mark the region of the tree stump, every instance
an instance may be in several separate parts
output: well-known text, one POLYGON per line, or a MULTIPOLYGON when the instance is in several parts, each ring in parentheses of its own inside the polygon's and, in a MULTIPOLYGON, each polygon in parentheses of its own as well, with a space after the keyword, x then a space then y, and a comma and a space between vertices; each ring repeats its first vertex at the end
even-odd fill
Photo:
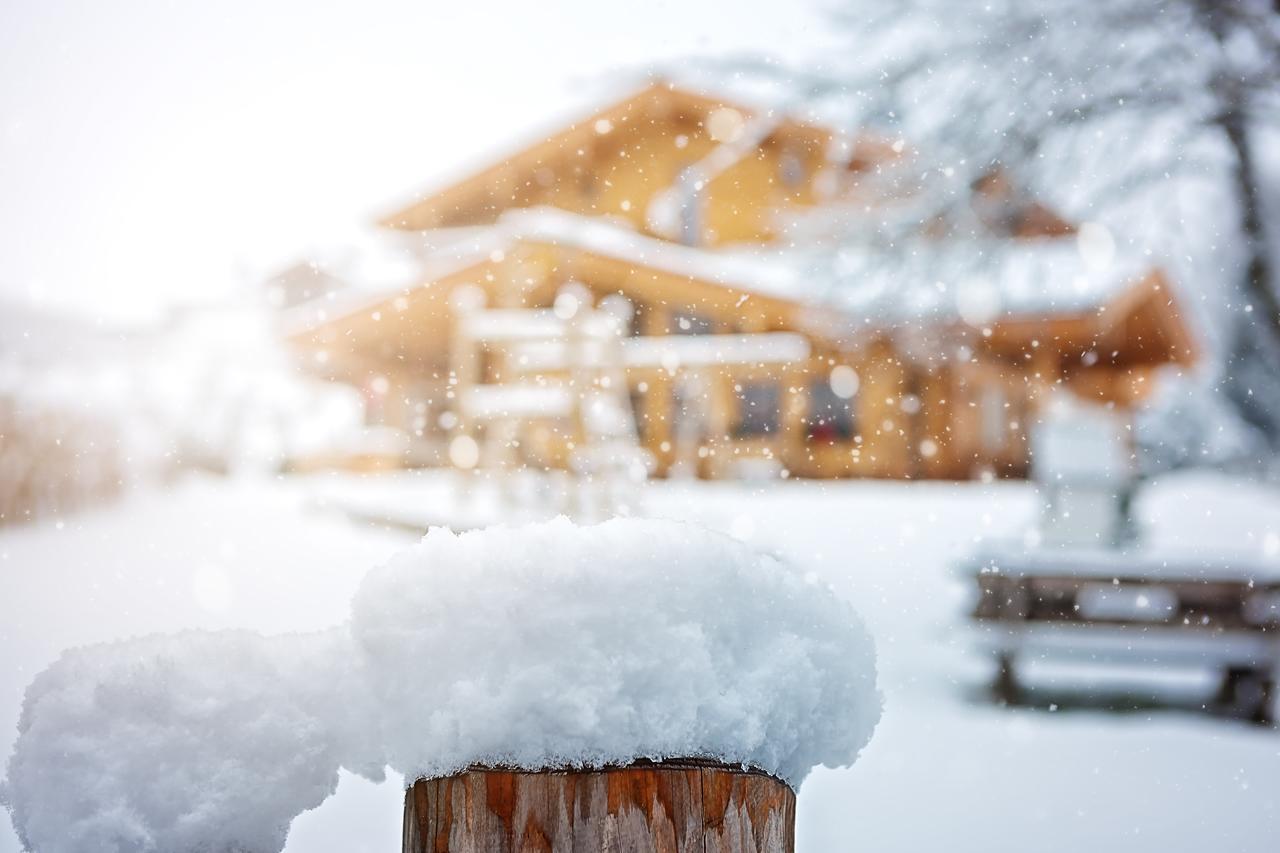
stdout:
POLYGON ((476 767, 450 777, 420 780, 406 791, 402 853, 528 853, 546 851, 579 853, 794 853, 795 794, 787 784, 767 774, 711 762, 682 760, 585 770, 517 771, 476 767))

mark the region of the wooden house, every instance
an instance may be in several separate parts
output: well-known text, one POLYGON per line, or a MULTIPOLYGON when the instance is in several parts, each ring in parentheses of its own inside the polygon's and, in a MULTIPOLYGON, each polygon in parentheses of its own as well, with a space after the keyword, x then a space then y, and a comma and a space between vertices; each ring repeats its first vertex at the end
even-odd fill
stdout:
POLYGON ((852 145, 827 128, 658 82, 382 218, 374 244, 389 262, 365 266, 395 272, 375 281, 354 281, 283 311, 286 335, 310 369, 364 390, 372 422, 402 428, 415 440, 417 462, 443 462, 443 446, 453 423, 450 365, 451 297, 461 285, 480 289, 494 307, 547 308, 566 284, 582 285, 595 299, 626 298, 632 336, 708 336, 706 347, 721 346, 716 336, 760 332, 795 332, 809 340, 808 355, 782 366, 727 358, 717 371, 692 373, 675 356, 670 363, 626 371, 640 438, 665 473, 676 460, 677 436, 695 434, 701 474, 725 477, 770 465, 793 476, 931 478, 1022 475, 1028 466, 1028 430, 1045 389, 1058 387, 1124 409, 1145 398, 1163 367, 1191 364, 1195 347, 1159 270, 1116 262, 1091 267, 1077 250, 1073 227, 1041 205, 1020 202, 998 177, 975 189, 981 215, 1000 218, 993 264, 961 282, 908 281, 899 269, 842 263, 839 254, 797 244, 787 227, 813 211, 867 197, 867 175, 902 156, 901 147, 863 139, 852 145))

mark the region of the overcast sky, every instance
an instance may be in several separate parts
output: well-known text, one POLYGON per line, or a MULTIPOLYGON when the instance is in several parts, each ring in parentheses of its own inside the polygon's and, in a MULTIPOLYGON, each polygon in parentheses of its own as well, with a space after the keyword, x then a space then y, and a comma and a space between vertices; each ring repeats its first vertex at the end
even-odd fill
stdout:
POLYGON ((145 314, 164 304, 224 293, 301 254, 332 242, 356 223, 384 211, 449 170, 475 161, 477 154, 538 129, 570 99, 581 101, 649 63, 694 54, 762 50, 792 55, 821 38, 820 0, 763 3, 756 0, 689 0, 441 3, 430 0, 333 3, 224 0, 216 3, 70 0, 0 0, 0 293, 109 316, 145 314))

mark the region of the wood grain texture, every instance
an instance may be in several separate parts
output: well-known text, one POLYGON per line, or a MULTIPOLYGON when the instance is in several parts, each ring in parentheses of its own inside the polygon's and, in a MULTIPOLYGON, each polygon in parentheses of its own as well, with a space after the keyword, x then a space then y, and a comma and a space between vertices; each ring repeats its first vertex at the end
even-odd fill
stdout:
POLYGON ((795 795, 785 783, 766 774, 704 762, 680 761, 581 771, 517 771, 476 768, 445 778, 420 780, 406 791, 402 853, 754 853, 791 853, 794 849, 795 795))

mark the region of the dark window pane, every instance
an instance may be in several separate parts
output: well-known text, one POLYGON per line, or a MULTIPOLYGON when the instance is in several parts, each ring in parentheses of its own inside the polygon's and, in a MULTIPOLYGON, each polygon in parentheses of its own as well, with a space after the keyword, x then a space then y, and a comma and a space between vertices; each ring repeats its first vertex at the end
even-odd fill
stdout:
POLYGON ((734 432, 734 437, 741 438, 771 435, 778 431, 780 418, 780 387, 774 382, 745 382, 737 386, 738 417, 734 432))
POLYGON ((812 441, 827 442, 846 441, 851 440, 855 432, 855 421, 853 411, 856 398, 844 399, 832 390, 830 382, 823 380, 812 382, 810 389, 810 403, 807 421, 807 435, 812 441))
POLYGON ((702 335, 711 334, 713 330, 713 324, 711 319, 695 312, 687 311, 673 311, 671 318, 671 333, 677 335, 702 335))

